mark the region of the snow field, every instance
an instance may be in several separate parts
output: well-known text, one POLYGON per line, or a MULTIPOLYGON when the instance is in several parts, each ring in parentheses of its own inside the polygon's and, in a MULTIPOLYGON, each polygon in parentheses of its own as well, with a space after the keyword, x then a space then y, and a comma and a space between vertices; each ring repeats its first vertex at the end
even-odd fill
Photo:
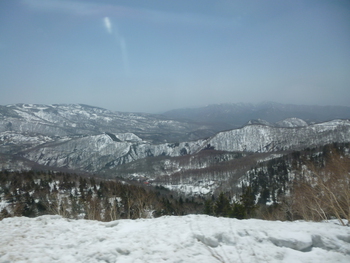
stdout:
POLYGON ((63 219, 59 216, 43 216, 35 218, 20 217, 3 219, 0 223, 0 263, 21 262, 43 263, 52 262, 85 262, 89 263, 102 262, 197 262, 242 262, 246 263, 257 262, 345 262, 350 262, 350 228, 337 225, 332 223, 290 222, 268 221, 251 219, 245 220, 212 217, 203 215, 190 215, 180 217, 170 216, 153 219, 123 220, 108 222, 63 219))

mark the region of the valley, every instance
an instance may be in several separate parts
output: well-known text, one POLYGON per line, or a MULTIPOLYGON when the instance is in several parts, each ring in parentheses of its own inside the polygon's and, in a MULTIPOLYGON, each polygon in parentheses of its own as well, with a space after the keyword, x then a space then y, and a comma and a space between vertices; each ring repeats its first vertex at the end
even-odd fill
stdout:
MULTIPOLYGON (((215 121, 209 117, 206 122, 200 118, 198 122, 183 118, 170 118, 165 115, 113 112, 103 109, 85 105, 45 105, 17 104, 0 107, 0 159, 1 170, 10 172, 31 171, 79 174, 88 178, 123 181, 143 187, 161 187, 179 197, 207 199, 216 198, 223 192, 233 202, 238 202, 248 186, 256 204, 268 205, 282 202, 289 193, 297 175, 301 175, 304 165, 311 160, 325 159, 334 147, 344 158, 349 158, 350 122, 347 118, 341 119, 331 117, 346 116, 347 108, 342 107, 330 109, 285 105, 279 119, 277 114, 282 106, 278 104, 266 104, 264 109, 258 110, 258 106, 254 106, 247 116, 258 118, 246 120, 243 126, 237 127, 241 121, 231 122, 231 129, 220 130, 224 127, 229 128, 226 115, 221 119, 217 116, 215 121), (268 122, 260 118, 267 112, 274 112, 268 122), (293 116, 297 112, 296 116, 310 116, 307 121, 293 116)), ((242 112, 242 105, 225 105, 224 110, 228 113, 228 107, 235 108, 237 112, 242 112)), ((203 114, 209 112, 206 107, 203 114)))

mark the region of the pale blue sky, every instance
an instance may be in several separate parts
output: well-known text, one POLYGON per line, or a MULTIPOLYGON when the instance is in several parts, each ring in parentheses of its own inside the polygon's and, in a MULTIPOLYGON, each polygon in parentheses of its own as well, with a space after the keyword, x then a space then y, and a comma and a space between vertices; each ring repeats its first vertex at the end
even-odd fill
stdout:
POLYGON ((350 2, 333 0, 257 0, 251 1, 205 0, 131 1, 103 0, 0 0, 0 104, 25 103, 83 103, 118 111, 159 112, 176 108, 201 106, 215 103, 272 101, 284 103, 350 106, 350 2))

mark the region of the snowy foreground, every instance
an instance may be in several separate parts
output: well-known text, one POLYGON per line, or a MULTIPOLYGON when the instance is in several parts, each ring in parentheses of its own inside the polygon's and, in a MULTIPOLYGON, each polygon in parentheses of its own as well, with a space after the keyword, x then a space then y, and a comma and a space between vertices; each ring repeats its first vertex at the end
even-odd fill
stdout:
POLYGON ((350 262, 350 227, 344 227, 331 223, 288 222, 218 218, 202 215, 191 215, 180 217, 163 217, 155 219, 123 220, 108 222, 103 222, 83 220, 70 220, 55 216, 43 216, 36 218, 8 218, 0 221, 0 262, 85 262, 89 263, 96 262, 194 262, 198 263, 207 262, 312 262, 350 262))

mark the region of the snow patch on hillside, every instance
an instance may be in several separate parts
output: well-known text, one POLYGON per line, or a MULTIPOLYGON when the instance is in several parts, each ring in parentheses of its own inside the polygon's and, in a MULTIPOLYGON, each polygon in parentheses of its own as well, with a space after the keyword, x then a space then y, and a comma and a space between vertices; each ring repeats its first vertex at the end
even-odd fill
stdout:
POLYGON ((166 188, 170 190, 182 193, 186 195, 187 196, 196 196, 201 195, 199 196, 206 195, 213 192, 215 190, 216 186, 215 184, 215 188, 213 184, 198 184, 198 183, 193 185, 187 184, 169 185, 162 185, 166 188))

